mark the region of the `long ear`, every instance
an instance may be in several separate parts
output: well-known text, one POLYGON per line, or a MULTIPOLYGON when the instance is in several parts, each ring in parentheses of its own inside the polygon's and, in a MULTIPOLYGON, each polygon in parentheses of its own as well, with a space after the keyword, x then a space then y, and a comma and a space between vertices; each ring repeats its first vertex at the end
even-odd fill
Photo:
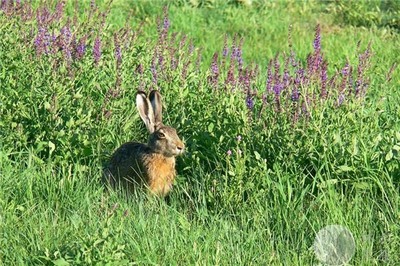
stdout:
POLYGON ((156 90, 152 90, 150 93, 149 98, 153 109, 154 117, 154 121, 156 125, 158 125, 162 124, 162 101, 160 93, 156 90))
POLYGON ((144 123, 145 123, 146 127, 151 134, 155 131, 155 125, 154 114, 153 109, 149 100, 147 97, 146 93, 142 91, 138 91, 136 97, 136 103, 139 114, 144 123))

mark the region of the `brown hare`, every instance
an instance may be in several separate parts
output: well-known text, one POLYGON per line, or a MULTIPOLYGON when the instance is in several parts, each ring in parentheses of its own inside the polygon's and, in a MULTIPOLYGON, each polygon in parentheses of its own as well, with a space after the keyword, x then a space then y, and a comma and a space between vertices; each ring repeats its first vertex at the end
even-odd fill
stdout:
POLYGON ((175 165, 175 157, 183 153, 185 146, 178 136, 176 130, 171 127, 163 125, 162 120, 162 102, 160 93, 156 90, 152 90, 148 98, 145 92, 139 91, 136 96, 136 104, 141 118, 144 122, 150 134, 147 145, 142 143, 130 142, 123 144, 115 151, 110 160, 108 165, 104 170, 103 176, 106 182, 113 187, 121 185, 129 190, 131 190, 137 187, 145 186, 153 193, 160 196, 166 196, 171 189, 176 174, 175 165))

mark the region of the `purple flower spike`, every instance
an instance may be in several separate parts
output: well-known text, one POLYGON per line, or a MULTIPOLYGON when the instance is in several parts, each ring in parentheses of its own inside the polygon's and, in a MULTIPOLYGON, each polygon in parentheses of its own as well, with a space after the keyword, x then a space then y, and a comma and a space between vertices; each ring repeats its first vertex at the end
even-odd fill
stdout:
POLYGON ((122 60, 121 48, 120 45, 117 35, 115 33, 114 37, 115 55, 116 61, 117 59, 117 64, 121 64, 120 63, 122 60))
POLYGON ((217 85, 219 76, 218 58, 218 53, 214 53, 213 60, 211 66, 211 76, 209 78, 209 82, 211 82, 214 86, 217 85))
POLYGON ((316 27, 315 32, 315 36, 313 44, 314 50, 319 52, 321 49, 321 39, 320 30, 320 26, 319 23, 316 27))
POLYGON ((98 65, 99 62, 101 58, 101 41, 99 37, 96 37, 93 49, 93 54, 94 60, 96 65, 98 65))
POLYGON ((229 52, 229 49, 227 45, 227 37, 225 34, 224 41, 224 45, 222 53, 223 57, 227 57, 229 52))
POLYGON ((349 63, 347 62, 342 70, 342 74, 343 76, 347 76, 349 73, 349 63))
POLYGON ((165 16, 163 23, 163 28, 165 31, 169 31, 168 30, 170 26, 170 22, 168 18, 166 17, 165 16))
POLYGON ((343 103, 345 99, 345 95, 342 93, 341 92, 338 98, 338 106, 341 106, 343 103))
POLYGON ((250 93, 248 93, 246 99, 246 105, 248 109, 252 110, 254 107, 254 101, 250 93))
POLYGON ((86 36, 82 38, 79 41, 78 45, 76 47, 76 55, 78 59, 84 58, 83 57, 86 51, 86 36))
POLYGON ((326 91, 327 85, 327 81, 328 79, 327 74, 327 70, 328 64, 325 60, 322 64, 321 71, 321 98, 324 99, 327 97, 327 89, 326 91))
POLYGON ((293 88, 291 98, 292 101, 297 102, 299 99, 299 92, 297 88, 293 88))
POLYGON ((34 43, 36 50, 37 55, 47 54, 51 51, 50 50, 51 37, 47 29, 43 27, 42 26, 39 30, 37 35, 34 41, 34 43))

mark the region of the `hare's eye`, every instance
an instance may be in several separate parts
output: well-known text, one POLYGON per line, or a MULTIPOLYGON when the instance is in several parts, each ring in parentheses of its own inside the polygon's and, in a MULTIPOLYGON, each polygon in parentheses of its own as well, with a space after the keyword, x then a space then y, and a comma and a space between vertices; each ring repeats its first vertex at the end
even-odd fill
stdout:
POLYGON ((162 132, 158 132, 157 135, 158 138, 161 139, 165 138, 165 134, 162 132))

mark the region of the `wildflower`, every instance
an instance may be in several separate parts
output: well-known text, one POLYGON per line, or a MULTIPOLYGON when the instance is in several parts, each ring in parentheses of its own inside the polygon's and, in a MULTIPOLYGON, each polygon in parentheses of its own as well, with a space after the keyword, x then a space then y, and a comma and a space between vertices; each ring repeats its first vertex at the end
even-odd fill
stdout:
POLYGON ((64 11, 65 1, 61 1, 57 3, 55 13, 53 14, 53 18, 58 21, 60 21, 63 15, 64 11))
POLYGON ((250 93, 248 93, 246 99, 246 105, 248 109, 252 110, 254 107, 254 100, 252 98, 250 93))
POLYGON ((214 53, 212 62, 211 67, 211 76, 209 77, 209 81, 214 85, 216 85, 218 82, 219 73, 218 62, 218 54, 216 53, 214 53))
POLYGON ((94 60, 96 65, 98 65, 99 62, 101 58, 101 41, 99 37, 96 37, 95 42, 93 48, 93 54, 94 60))
POLYGON ((349 63, 347 62, 342 70, 342 74, 343 76, 347 76, 349 73, 349 63))
POLYGON ((115 53, 115 57, 117 61, 117 65, 118 63, 119 65, 122 60, 121 49, 119 41, 117 36, 115 33, 114 38, 115 53))
POLYGON ((86 36, 82 38, 79 41, 78 45, 76 47, 76 55, 78 59, 84 58, 82 57, 84 56, 86 49, 86 36))
POLYGON ((266 90, 267 92, 271 92, 272 90, 272 82, 273 78, 272 73, 272 60, 270 60, 269 63, 267 73, 266 90))
POLYGON ((62 49, 64 53, 66 59, 68 62, 71 58, 71 51, 70 47, 72 34, 71 33, 69 26, 67 25, 68 26, 64 26, 60 31, 60 35, 62 39, 62 44, 61 42, 62 49))
POLYGON ((321 98, 325 99, 327 95, 326 87, 327 83, 327 69, 328 63, 325 61, 324 61, 321 68, 321 98))
POLYGON ((223 50, 222 53, 223 57, 227 57, 227 56, 229 52, 229 48, 227 46, 227 35, 225 35, 224 42, 223 50))
POLYGON ((185 46, 187 40, 187 36, 185 35, 184 35, 183 36, 179 43, 179 50, 183 50, 184 45, 185 46))
POLYGON ((46 54, 50 53, 49 52, 49 48, 51 40, 51 37, 48 31, 45 27, 40 27, 37 35, 34 41, 34 44, 36 49, 37 55, 46 54))
POLYGON ((189 55, 192 55, 194 51, 194 47, 193 40, 191 39, 189 44, 189 48, 188 49, 189 55))
POLYGON ((230 150, 228 150, 227 153, 228 156, 231 156, 232 155, 232 151, 230 150))
POLYGON ((239 69, 239 71, 242 71, 243 63, 242 51, 243 41, 243 37, 240 41, 239 47, 237 47, 236 54, 236 58, 238 63, 239 69))
POLYGON ((242 139, 242 136, 240 135, 239 134, 236 138, 236 139, 239 143, 242 139))
POLYGON ((299 92, 297 88, 295 87, 293 87, 291 96, 291 100, 297 102, 299 99, 299 92))
POLYGON ((315 30, 315 36, 313 44, 314 49, 316 52, 321 50, 321 39, 320 30, 320 26, 318 23, 315 30))
POLYGON ((227 87, 231 87, 232 91, 234 89, 235 83, 236 82, 234 74, 234 65, 231 58, 230 63, 230 65, 228 71, 225 81, 225 86, 227 87))
POLYGON ((338 106, 341 106, 343 103, 345 99, 345 95, 342 93, 341 92, 338 98, 338 106))
POLYGON ((170 26, 170 22, 167 15, 168 15, 168 9, 166 5, 163 9, 164 19, 163 24, 163 28, 165 33, 167 32, 170 26))
POLYGON ((168 18, 169 17, 165 17, 163 23, 163 27, 164 31, 168 31, 168 30, 170 26, 170 22, 168 18))
POLYGON ((391 67, 386 75, 386 81, 389 82, 391 81, 392 77, 392 75, 397 66, 397 63, 393 63, 391 67))

